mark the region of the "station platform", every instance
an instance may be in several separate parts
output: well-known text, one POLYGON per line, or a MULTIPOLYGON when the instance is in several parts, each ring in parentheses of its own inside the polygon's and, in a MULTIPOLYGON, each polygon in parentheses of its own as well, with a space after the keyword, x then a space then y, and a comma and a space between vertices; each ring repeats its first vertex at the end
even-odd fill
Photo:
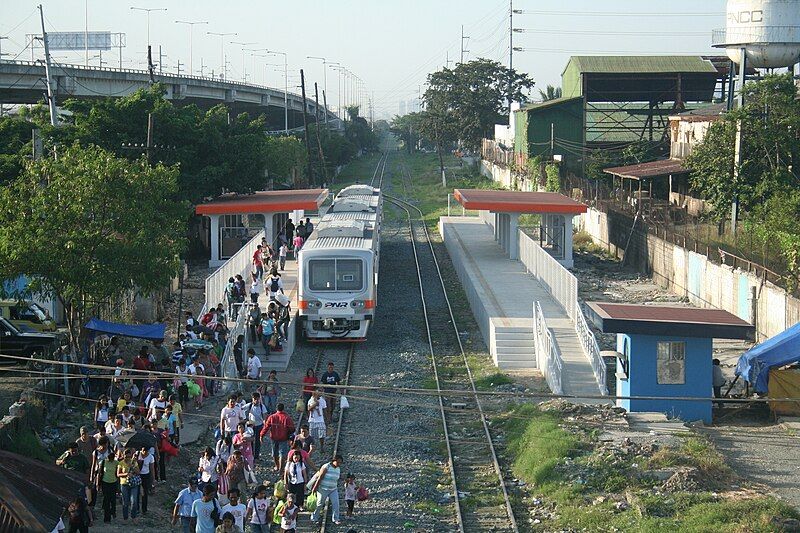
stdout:
MULTIPOLYGON (((600 392, 590 363, 583 350, 573 322, 564 308, 520 261, 510 259, 506 251, 496 242, 492 228, 477 217, 440 217, 439 229, 456 271, 461 281, 485 342, 496 365, 501 369, 538 369, 535 341, 533 311, 534 303, 538 301, 562 362, 561 382, 563 394, 598 396, 600 392)), ((596 403, 592 399, 580 403, 596 403)))

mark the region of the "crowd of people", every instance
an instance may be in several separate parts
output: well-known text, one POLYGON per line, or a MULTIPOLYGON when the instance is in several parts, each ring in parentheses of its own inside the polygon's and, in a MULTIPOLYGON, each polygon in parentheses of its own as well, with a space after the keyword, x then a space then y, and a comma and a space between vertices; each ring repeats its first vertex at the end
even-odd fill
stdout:
MULTIPOLYGON (((239 391, 227 397, 214 432, 216 442, 202 450, 196 469, 174 501, 172 521, 186 533, 296 531, 302 513, 310 513, 310 522, 317 521, 326 502, 330 502, 333 523, 341 523, 339 490, 343 487, 348 517, 352 517, 355 501, 367 498, 366 488, 357 486, 352 473, 342 478, 343 457, 338 455, 328 462, 322 459, 336 401, 336 387, 342 382, 331 361, 319 379, 309 367, 294 407, 298 423, 287 409, 275 369, 262 376, 262 360, 251 347, 243 355, 244 335, 240 335, 233 346, 234 359, 241 381, 239 391), (269 479, 258 481, 256 471, 265 465, 272 473, 269 479)), ((62 518, 63 530, 83 532, 101 518, 105 524, 117 519, 119 507, 122 520, 135 522, 148 512, 150 499, 167 479, 169 461, 179 453, 187 408, 202 409, 204 401, 219 393, 219 377, 230 320, 235 320, 245 293, 245 281, 239 276, 230 279, 226 289, 227 309, 222 303, 196 319, 191 312, 185 312, 185 329, 169 351, 160 339, 142 347, 130 361, 125 359, 119 338, 112 338, 105 347, 92 346, 82 362, 109 367, 109 372, 87 373, 80 385, 80 395, 96 398, 92 426, 82 426, 77 438, 57 460, 55 464, 86 476, 86 492, 68 505, 62 518)), ((254 253, 247 324, 252 343, 262 343, 268 356, 286 340, 291 312, 281 278, 288 252, 297 253, 314 227, 308 218, 295 228, 290 219, 281 235, 277 251, 264 240, 254 253), (264 291, 270 296, 266 312, 259 310, 257 297, 264 291)))

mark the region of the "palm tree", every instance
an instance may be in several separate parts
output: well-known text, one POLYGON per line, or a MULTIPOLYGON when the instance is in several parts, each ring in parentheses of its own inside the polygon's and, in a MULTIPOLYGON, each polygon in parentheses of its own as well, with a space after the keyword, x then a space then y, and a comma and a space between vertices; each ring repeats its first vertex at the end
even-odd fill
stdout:
POLYGON ((561 98, 562 94, 562 89, 559 87, 555 87, 549 84, 548 84, 545 91, 539 90, 539 93, 543 101, 547 101, 556 99, 561 98))

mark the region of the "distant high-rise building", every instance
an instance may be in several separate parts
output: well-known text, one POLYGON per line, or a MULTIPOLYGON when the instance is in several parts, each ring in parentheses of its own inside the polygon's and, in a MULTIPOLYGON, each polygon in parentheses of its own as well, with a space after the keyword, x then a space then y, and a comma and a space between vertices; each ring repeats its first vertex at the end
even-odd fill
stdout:
POLYGON ((406 114, 407 112, 406 101, 402 100, 400 101, 399 102, 399 107, 398 112, 399 110, 399 115, 402 116, 406 114))

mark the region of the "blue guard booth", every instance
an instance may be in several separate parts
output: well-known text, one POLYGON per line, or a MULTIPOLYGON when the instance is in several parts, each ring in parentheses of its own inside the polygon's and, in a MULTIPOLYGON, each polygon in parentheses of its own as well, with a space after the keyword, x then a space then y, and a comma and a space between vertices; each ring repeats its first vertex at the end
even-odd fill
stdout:
POLYGON ((652 399, 619 399, 616 404, 630 412, 662 412, 668 416, 690 421, 701 420, 706 423, 712 422, 712 384, 713 338, 752 340, 755 330, 754 326, 727 311, 686 307, 660 306, 597 302, 589 302, 589 317, 602 333, 617 333, 617 364, 616 373, 617 395, 624 397, 656 397, 652 399), (710 398, 706 401, 669 399, 678 397, 695 398, 710 398))

